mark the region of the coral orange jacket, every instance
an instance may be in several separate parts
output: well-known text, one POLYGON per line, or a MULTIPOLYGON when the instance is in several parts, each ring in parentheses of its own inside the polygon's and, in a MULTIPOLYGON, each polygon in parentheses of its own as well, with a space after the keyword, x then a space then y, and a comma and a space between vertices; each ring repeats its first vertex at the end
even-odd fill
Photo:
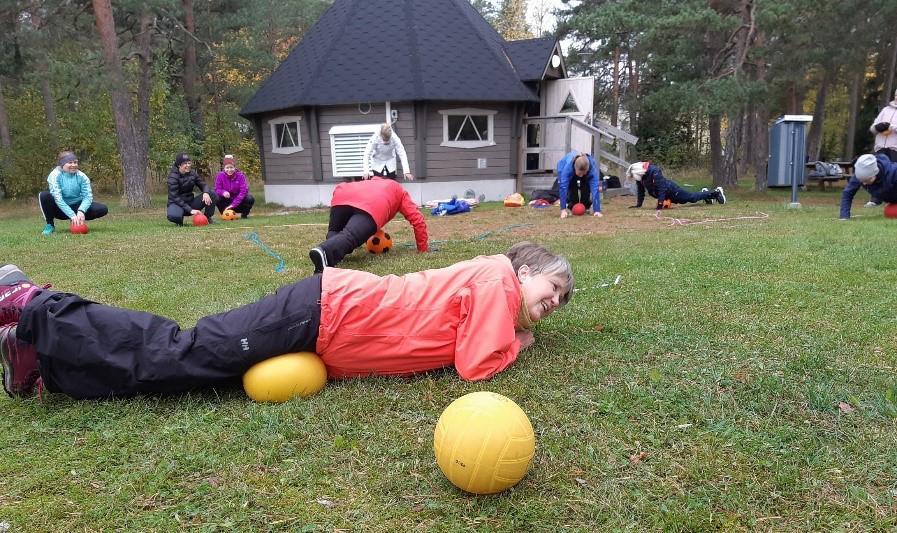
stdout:
POLYGON ((515 334, 515 325, 522 299, 520 284, 509 259, 503 255, 477 257, 446 268, 423 271, 400 276, 390 275, 382 277, 362 271, 325 268, 322 281, 321 320, 316 348, 332 378, 354 377, 372 375, 405 375, 454 365, 461 378, 471 381, 487 379, 506 368, 516 360, 521 345, 515 334))
POLYGON ((424 252, 428 250, 428 237, 426 224, 424 218, 406 190, 394 180, 375 176, 369 180, 343 183, 336 186, 331 201, 331 206, 344 205, 351 206, 369 213, 376 223, 378 228, 382 228, 400 211, 413 228, 418 251, 424 252))

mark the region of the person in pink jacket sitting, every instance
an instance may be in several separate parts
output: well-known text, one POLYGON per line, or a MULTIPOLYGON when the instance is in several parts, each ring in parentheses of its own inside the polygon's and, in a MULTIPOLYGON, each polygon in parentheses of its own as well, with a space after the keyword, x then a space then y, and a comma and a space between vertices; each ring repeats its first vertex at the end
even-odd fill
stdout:
POLYGON ((282 288, 254 303, 197 320, 196 327, 182 331, 175 321, 148 313, 112 307, 83 299, 76 295, 39 288, 12 264, 0 268, 0 347, 5 391, 12 396, 29 397, 46 390, 81 399, 123 397, 141 394, 176 393, 237 381, 251 366, 270 357, 298 351, 314 351, 321 357, 330 379, 382 375, 408 375, 453 366, 462 380, 487 380, 513 363, 521 350, 533 343, 532 325, 552 313, 571 299, 574 283, 570 262, 537 244, 522 241, 503 254, 477 257, 448 267, 396 276, 379 276, 361 271, 332 268, 282 288))
POLYGON ((240 214, 242 219, 248 217, 255 201, 254 197, 248 192, 248 182, 244 173, 235 166, 235 159, 233 155, 225 155, 222 161, 223 169, 216 175, 215 190, 218 199, 216 203, 220 214, 230 208, 240 214))
POLYGON ((326 266, 336 266, 344 257, 363 244, 397 214, 401 213, 413 228, 418 252, 428 252, 428 237, 426 223, 418 208, 406 190, 394 180, 376 176, 370 179, 358 182, 348 182, 337 185, 332 196, 328 231, 326 240, 308 252, 314 267, 314 272, 322 272, 326 266))

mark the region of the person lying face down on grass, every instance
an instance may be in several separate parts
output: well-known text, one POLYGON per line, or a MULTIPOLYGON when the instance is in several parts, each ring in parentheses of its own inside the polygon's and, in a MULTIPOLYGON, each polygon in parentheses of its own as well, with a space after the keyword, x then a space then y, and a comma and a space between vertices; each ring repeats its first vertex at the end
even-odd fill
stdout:
POLYGON ((333 268, 286 286, 254 303, 200 319, 194 328, 182 330, 175 321, 149 313, 118 308, 86 300, 76 295, 39 288, 13 264, 0 268, 0 354, 5 392, 14 397, 31 397, 45 390, 80 399, 122 397, 144 394, 175 393, 235 382, 254 364, 274 356, 299 351, 315 351, 326 365, 329 379, 381 375, 407 375, 452 366, 463 380, 486 380, 511 365, 534 340, 531 327, 570 300, 574 283, 570 262, 537 244, 522 241, 503 254, 476 257, 447 267, 406 274, 381 276, 359 271, 333 268))
POLYGON ((665 199, 676 204, 695 203, 703 200, 706 204, 711 204, 713 200, 720 204, 726 204, 726 198, 722 187, 716 187, 713 191, 705 188, 698 192, 690 192, 682 188, 674 181, 665 177, 659 166, 648 162, 639 162, 629 165, 626 174, 626 182, 635 181, 637 186, 637 203, 629 208, 642 208, 645 192, 657 199, 656 210, 662 210, 665 199))
POLYGON ((892 203, 897 202, 897 163, 891 162, 886 154, 864 154, 859 157, 854 166, 854 175, 849 180, 842 193, 840 205, 840 219, 845 220, 851 217, 851 204, 860 187, 864 188, 875 198, 881 201, 892 203))

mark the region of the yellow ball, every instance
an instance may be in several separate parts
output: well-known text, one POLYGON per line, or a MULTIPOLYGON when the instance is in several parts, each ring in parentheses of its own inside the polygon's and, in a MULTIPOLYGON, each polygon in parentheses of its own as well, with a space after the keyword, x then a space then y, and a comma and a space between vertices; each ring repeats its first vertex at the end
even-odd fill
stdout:
POLYGON ((534 455, 535 437, 529 418, 517 404, 508 398, 499 394, 484 391, 468 394, 457 399, 446 408, 438 420, 434 434, 434 450, 438 467, 452 483, 462 490, 477 494, 491 494, 503 491, 516 484, 526 475, 534 455))
POLYGON ((318 356, 311 352, 297 352, 283 355, 267 359, 252 366, 243 376, 243 383, 244 389, 249 397, 258 402, 282 403, 296 396, 307 397, 315 394, 325 387, 327 379, 326 367, 318 356))

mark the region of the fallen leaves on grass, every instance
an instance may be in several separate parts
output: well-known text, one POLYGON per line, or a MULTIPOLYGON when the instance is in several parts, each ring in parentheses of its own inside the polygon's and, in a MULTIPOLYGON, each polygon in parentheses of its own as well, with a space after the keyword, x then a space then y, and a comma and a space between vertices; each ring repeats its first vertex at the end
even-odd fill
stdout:
POLYGON ((338 504, 332 500, 325 498, 319 498, 315 501, 319 504, 327 508, 332 508, 336 506, 338 504))
POLYGON ((629 456, 629 460, 632 465, 636 465, 641 462, 647 459, 648 455, 647 451, 640 451, 629 456))
POLYGON ((848 403, 843 401, 842 401, 838 403, 838 408, 841 414, 849 414, 855 411, 856 409, 848 403))

